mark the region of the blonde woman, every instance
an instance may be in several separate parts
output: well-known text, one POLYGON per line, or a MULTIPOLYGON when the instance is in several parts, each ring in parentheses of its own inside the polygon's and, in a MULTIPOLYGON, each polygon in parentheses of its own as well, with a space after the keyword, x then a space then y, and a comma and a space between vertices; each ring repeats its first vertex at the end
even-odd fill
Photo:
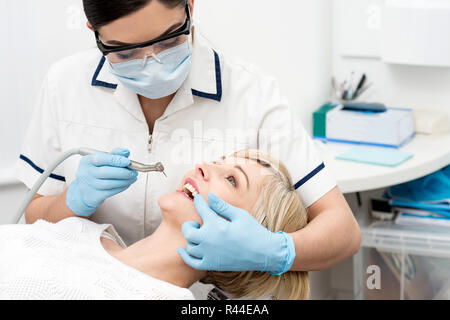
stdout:
POLYGON ((112 225, 100 225, 83 218, 69 218, 55 224, 40 220, 32 225, 12 225, 0 226, 0 299, 194 299, 188 288, 198 280, 213 284, 237 298, 242 297, 254 299, 270 296, 276 299, 307 299, 309 294, 308 272, 288 272, 279 276, 263 272, 220 272, 196 270, 185 264, 181 257, 186 243, 182 233, 182 225, 188 221, 195 221, 200 225, 202 221, 194 206, 194 197, 201 196, 212 201, 221 201, 214 194, 234 206, 250 212, 259 223, 273 232, 295 232, 307 224, 307 216, 285 167, 274 159, 257 151, 246 150, 212 163, 202 163, 184 176, 177 191, 164 195, 158 201, 162 211, 162 223, 154 234, 128 247, 124 243, 112 225))

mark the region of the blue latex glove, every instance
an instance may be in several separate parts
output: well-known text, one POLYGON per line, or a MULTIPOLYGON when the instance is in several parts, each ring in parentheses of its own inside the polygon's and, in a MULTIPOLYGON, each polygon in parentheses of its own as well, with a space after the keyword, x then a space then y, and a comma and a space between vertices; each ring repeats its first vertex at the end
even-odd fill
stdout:
POLYGON ((129 159, 130 152, 125 149, 117 148, 110 154, 102 153, 98 153, 86 156, 81 159, 76 176, 76 179, 69 187, 66 198, 66 204, 76 215, 87 217, 91 216, 106 199, 122 192, 129 188, 137 180, 138 172, 127 168, 131 163, 129 159))
POLYGON ((182 232, 187 241, 186 249, 179 247, 178 252, 186 263, 194 269, 216 271, 264 271, 278 276, 290 270, 295 258, 295 249, 292 237, 285 233, 274 233, 261 226, 247 211, 231 206, 213 194, 209 194, 209 206, 201 195, 196 195, 194 201, 195 206, 203 221, 202 226, 195 222, 188 222, 182 225, 182 232))

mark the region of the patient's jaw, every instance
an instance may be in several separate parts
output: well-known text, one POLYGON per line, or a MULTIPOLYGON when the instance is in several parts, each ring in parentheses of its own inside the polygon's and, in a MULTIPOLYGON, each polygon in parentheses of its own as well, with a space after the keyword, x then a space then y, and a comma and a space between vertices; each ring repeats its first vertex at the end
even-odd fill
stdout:
POLYGON ((188 181, 204 199, 208 200, 209 193, 213 193, 233 206, 241 208, 251 213, 254 205, 258 198, 265 179, 269 175, 273 174, 270 170, 262 166, 255 161, 241 158, 228 157, 211 163, 203 163, 196 165, 195 169, 188 172, 181 181, 179 186, 175 192, 161 196, 159 200, 159 204, 162 210, 163 220, 171 224, 181 225, 185 222, 190 221, 195 221, 201 224, 202 221, 197 212, 193 202, 182 190, 188 181))

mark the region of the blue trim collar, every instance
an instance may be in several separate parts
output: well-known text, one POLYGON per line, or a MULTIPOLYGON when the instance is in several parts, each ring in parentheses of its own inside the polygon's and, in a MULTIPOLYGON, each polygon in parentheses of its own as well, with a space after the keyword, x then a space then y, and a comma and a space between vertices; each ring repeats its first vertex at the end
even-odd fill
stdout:
POLYGON ((220 102, 222 98, 223 91, 222 90, 222 77, 221 70, 220 61, 218 53, 214 50, 215 64, 216 86, 216 92, 217 93, 213 94, 206 93, 192 89, 192 95, 213 100, 220 102))
POLYGON ((92 86, 98 86, 105 87, 111 89, 115 89, 117 88, 117 84, 108 83, 103 81, 98 80, 98 76, 104 65, 106 60, 105 56, 102 56, 102 57, 98 66, 94 74, 92 81, 92 86))

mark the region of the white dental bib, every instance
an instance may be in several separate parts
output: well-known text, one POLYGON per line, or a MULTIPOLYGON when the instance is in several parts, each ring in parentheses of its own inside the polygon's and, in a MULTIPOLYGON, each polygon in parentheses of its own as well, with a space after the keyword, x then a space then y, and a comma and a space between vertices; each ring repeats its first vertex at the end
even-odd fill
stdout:
POLYGON ((188 290, 151 277, 120 262, 106 252, 100 242, 100 238, 105 231, 120 245, 124 246, 123 242, 111 225, 100 225, 81 218, 68 218, 56 224, 52 224, 41 220, 32 225, 8 225, 0 226, 0 300, 10 299, 15 300, 193 300, 192 293, 188 290))

